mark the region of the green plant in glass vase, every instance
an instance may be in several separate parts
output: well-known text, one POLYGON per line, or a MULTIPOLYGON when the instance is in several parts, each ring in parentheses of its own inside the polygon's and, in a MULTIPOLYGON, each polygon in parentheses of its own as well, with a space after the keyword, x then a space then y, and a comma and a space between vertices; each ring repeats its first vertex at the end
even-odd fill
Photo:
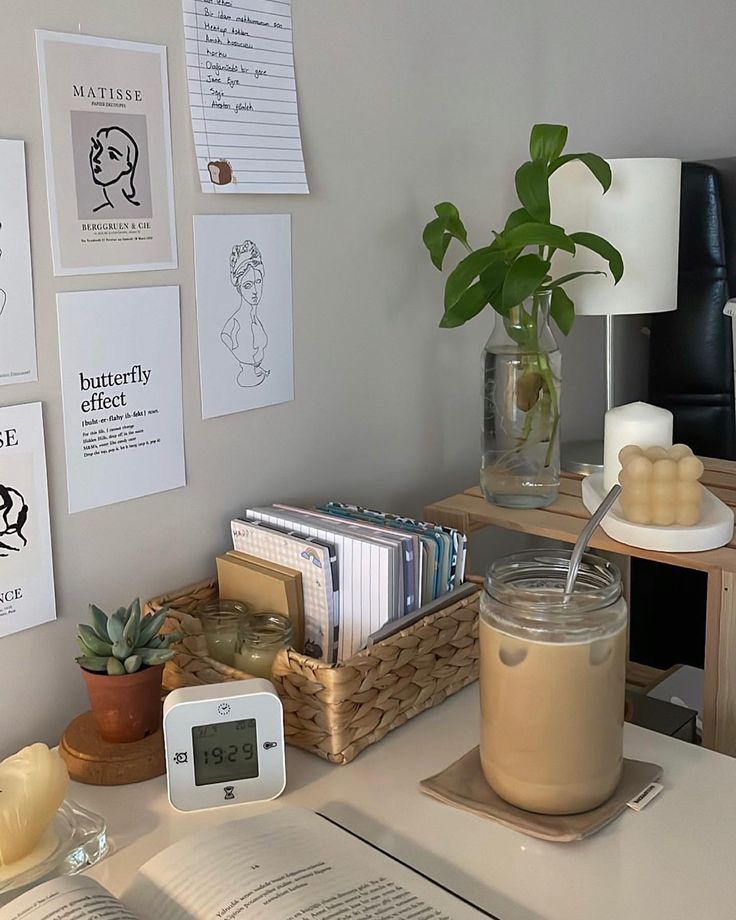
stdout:
POLYGON ((549 181, 552 174, 572 160, 581 161, 598 181, 604 194, 611 185, 611 171, 607 161, 592 153, 563 153, 569 131, 562 125, 539 124, 532 127, 529 149, 531 157, 516 170, 515 187, 521 207, 510 213, 501 232, 493 231, 489 244, 473 250, 457 208, 447 201, 435 206, 436 217, 427 224, 422 237, 435 267, 442 270, 448 247, 454 238, 468 252, 446 277, 442 329, 461 326, 490 305, 499 316, 483 355, 483 387, 484 413, 481 485, 487 500, 511 507, 541 507, 554 501, 559 490, 560 354, 548 323, 550 316, 565 336, 571 331, 575 316, 574 302, 565 287, 583 274, 607 274, 602 271, 574 271, 555 277, 552 260, 557 250, 574 255, 578 246, 597 252, 607 265, 615 284, 624 274, 621 254, 609 241, 587 231, 571 232, 551 221, 549 181))

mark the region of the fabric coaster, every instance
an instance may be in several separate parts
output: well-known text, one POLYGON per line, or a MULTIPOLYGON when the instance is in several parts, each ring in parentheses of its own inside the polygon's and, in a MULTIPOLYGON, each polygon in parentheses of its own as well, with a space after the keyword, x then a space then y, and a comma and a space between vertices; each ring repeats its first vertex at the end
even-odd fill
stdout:
POLYGON ((443 802, 492 820, 522 833, 548 841, 569 842, 580 840, 593 834, 612 821, 626 809, 627 803, 650 783, 658 781, 662 774, 662 767, 650 763, 624 759, 621 781, 611 798, 591 811, 574 815, 544 815, 525 811, 506 802, 498 796, 488 784, 482 771, 479 750, 477 746, 440 773, 421 781, 420 786, 423 792, 443 802))

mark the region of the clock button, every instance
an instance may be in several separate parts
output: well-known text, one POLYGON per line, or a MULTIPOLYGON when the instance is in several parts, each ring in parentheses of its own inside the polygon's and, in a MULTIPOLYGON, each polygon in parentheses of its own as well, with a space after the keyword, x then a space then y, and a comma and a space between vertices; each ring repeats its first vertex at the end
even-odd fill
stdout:
POLYGON ((226 801, 235 799, 235 788, 232 786, 225 786, 223 790, 224 792, 224 800, 226 801))
POLYGON ((176 765, 184 764, 188 762, 188 752, 178 752, 174 754, 173 760, 176 765))
POLYGON ((277 747, 277 742, 273 741, 268 741, 263 743, 263 746, 264 750, 269 750, 277 747))

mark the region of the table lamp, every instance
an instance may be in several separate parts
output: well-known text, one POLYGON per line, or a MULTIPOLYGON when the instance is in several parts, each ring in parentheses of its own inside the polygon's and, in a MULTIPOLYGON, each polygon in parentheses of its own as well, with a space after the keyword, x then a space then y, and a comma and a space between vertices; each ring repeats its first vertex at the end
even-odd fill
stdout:
MULTIPOLYGON (((680 192, 680 160, 666 158, 609 159, 612 173, 611 187, 603 196, 600 184, 581 162, 571 161, 553 174, 550 180, 551 219, 570 232, 584 231, 597 234, 612 243, 622 253, 624 273, 619 285, 614 285, 603 258, 580 246, 574 255, 557 251, 553 263, 555 277, 575 271, 604 270, 608 275, 587 275, 573 281, 568 289, 578 316, 606 316, 606 410, 615 406, 614 367, 614 316, 674 311, 677 305, 680 192)), ((568 443, 562 447, 562 465, 567 471, 584 474, 603 470, 603 444, 601 440, 568 443)))

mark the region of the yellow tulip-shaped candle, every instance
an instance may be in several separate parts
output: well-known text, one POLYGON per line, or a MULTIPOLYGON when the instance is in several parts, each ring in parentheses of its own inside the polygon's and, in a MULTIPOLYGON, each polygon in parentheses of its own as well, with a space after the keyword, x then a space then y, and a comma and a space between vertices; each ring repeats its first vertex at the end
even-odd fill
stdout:
POLYGON ((37 743, 27 747, 0 763, 0 871, 26 857, 39 845, 64 799, 69 780, 67 769, 61 757, 44 744, 37 743))

